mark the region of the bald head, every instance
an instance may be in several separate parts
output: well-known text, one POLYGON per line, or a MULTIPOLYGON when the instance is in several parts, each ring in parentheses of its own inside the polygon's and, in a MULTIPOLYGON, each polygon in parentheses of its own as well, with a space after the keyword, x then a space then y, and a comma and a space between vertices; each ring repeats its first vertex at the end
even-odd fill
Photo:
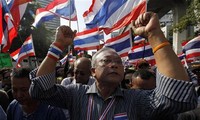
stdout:
POLYGON ((75 67, 78 65, 83 64, 89 68, 90 70, 91 68, 91 63, 90 59, 89 59, 85 57, 80 57, 82 58, 77 59, 74 64, 74 68, 75 67))
POLYGON ((76 80, 76 84, 77 83, 87 84, 89 79, 91 75, 91 63, 90 59, 84 57, 80 57, 82 58, 77 59, 74 64, 74 76, 76 80))

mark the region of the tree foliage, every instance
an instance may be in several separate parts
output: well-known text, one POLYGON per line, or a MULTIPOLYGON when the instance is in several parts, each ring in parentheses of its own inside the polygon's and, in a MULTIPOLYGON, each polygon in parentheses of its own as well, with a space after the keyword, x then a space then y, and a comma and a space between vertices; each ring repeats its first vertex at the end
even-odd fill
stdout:
POLYGON ((186 2, 189 2, 189 5, 186 11, 186 14, 180 19, 178 24, 174 25, 173 29, 174 29, 175 32, 181 32, 186 29, 187 29, 188 26, 197 26, 199 24, 200 20, 200 0, 190 0, 186 2))

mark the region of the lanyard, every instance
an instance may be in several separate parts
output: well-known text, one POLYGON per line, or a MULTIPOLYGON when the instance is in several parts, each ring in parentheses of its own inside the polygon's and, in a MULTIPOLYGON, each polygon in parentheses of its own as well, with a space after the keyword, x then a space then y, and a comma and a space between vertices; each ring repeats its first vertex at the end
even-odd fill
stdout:
MULTIPOLYGON (((93 104, 94 104, 94 100, 92 95, 90 95, 89 98, 88 108, 87 113, 87 120, 91 120, 91 116, 93 104)), ((109 103, 104 111, 100 117, 99 120, 104 120, 105 117, 112 106, 115 101, 115 97, 113 97, 109 103)))

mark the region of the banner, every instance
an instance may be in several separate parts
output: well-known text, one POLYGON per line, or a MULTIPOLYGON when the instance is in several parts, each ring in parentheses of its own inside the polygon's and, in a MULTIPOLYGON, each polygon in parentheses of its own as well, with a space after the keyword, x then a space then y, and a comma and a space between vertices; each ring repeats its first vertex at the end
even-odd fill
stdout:
POLYGON ((9 54, 7 53, 0 53, 0 70, 2 68, 13 67, 12 62, 12 60, 9 54))

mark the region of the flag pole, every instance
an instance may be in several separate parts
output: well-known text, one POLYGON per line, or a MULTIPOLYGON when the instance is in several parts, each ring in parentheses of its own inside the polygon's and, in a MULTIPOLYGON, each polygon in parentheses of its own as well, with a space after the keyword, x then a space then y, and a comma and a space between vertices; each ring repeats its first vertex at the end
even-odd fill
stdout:
POLYGON ((71 27, 71 0, 69 0, 69 4, 70 8, 69 13, 70 13, 69 20, 69 27, 71 27))
POLYGON ((38 61, 37 59, 35 50, 34 46, 33 37, 31 33, 32 44, 33 50, 35 54, 34 59, 35 57, 35 64, 37 68, 39 66, 38 61))
MULTIPOLYGON (((71 29, 71 0, 69 0, 69 4, 70 8, 69 13, 70 11, 69 22, 69 26, 71 29)), ((69 46, 68 47, 68 54, 70 51, 71 45, 69 46)))

